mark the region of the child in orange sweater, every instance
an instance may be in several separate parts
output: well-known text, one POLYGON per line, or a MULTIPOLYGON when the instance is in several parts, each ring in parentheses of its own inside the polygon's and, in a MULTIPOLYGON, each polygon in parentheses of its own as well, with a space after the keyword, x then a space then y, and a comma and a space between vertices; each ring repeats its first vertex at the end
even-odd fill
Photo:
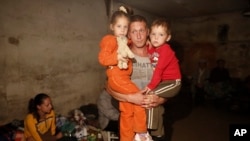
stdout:
MULTIPOLYGON (((108 78, 108 85, 111 89, 120 93, 131 94, 140 91, 138 87, 130 80, 130 76, 132 72, 132 59, 128 58, 120 58, 117 53, 118 47, 118 42, 117 38, 126 38, 127 33, 130 20, 129 15, 126 8, 122 6, 119 10, 113 13, 111 20, 110 28, 113 32, 113 35, 108 35, 104 36, 100 43, 99 61, 101 65, 107 67, 106 73, 108 78), (120 69, 117 65, 118 65, 118 58, 127 61, 127 65, 128 67, 124 69, 120 69)), ((140 141, 144 140, 146 141, 150 141, 150 137, 147 132, 146 121, 146 114, 145 109, 140 106, 136 105, 126 102, 119 102, 120 118, 120 141, 134 141, 135 133, 139 134, 141 138, 140 141)))

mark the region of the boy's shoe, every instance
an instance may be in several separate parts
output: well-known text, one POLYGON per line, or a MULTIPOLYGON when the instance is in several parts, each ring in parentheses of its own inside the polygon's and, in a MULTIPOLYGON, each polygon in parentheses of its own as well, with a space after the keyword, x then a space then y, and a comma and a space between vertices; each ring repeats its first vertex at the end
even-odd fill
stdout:
POLYGON ((146 133, 136 133, 135 138, 134 136, 134 141, 153 141, 151 136, 150 136, 148 132, 146 133))

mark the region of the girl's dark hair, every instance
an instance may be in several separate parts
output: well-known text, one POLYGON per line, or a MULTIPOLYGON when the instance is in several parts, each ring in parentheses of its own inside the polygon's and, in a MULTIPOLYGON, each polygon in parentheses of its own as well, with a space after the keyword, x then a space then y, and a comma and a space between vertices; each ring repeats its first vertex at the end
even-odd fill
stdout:
POLYGON ((117 18, 122 17, 126 17, 130 22, 130 15, 134 14, 133 13, 132 9, 128 9, 130 8, 124 6, 120 6, 118 10, 113 13, 111 17, 110 22, 112 24, 116 23, 117 18), (123 9, 125 10, 122 10, 123 9))
POLYGON ((43 104, 44 100, 44 99, 49 98, 50 98, 47 94, 43 93, 40 93, 36 95, 35 98, 31 98, 29 101, 28 109, 29 113, 33 114, 34 117, 38 120, 39 120, 40 116, 39 117, 37 106, 43 104))

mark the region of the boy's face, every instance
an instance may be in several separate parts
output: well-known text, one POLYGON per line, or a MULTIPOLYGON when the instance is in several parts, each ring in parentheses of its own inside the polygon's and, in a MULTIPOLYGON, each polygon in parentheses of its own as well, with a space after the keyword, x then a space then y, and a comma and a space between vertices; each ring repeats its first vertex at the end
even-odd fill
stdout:
POLYGON ((110 29, 113 31, 114 35, 118 37, 124 36, 128 35, 127 34, 129 22, 127 18, 125 17, 118 17, 115 23, 110 25, 110 29))
POLYGON ((148 34, 148 30, 146 24, 146 23, 138 21, 130 23, 129 31, 128 36, 131 39, 132 43, 133 46, 136 47, 140 48, 145 46, 147 39, 148 34))
POLYGON ((154 47, 158 47, 165 43, 165 42, 170 40, 171 36, 172 35, 167 34, 167 29, 161 26, 155 26, 151 27, 150 39, 151 43, 154 47))

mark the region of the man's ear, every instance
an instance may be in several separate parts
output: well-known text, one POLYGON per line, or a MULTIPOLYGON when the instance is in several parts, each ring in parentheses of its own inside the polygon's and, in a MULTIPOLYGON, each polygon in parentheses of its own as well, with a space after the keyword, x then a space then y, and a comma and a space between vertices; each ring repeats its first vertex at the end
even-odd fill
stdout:
POLYGON ((149 36, 149 29, 147 27, 146 33, 147 31, 147 36, 149 36))
POLYGON ((169 35, 166 41, 168 42, 171 38, 171 35, 169 35))
POLYGON ((131 39, 130 36, 129 32, 127 35, 128 40, 129 39, 131 39))

